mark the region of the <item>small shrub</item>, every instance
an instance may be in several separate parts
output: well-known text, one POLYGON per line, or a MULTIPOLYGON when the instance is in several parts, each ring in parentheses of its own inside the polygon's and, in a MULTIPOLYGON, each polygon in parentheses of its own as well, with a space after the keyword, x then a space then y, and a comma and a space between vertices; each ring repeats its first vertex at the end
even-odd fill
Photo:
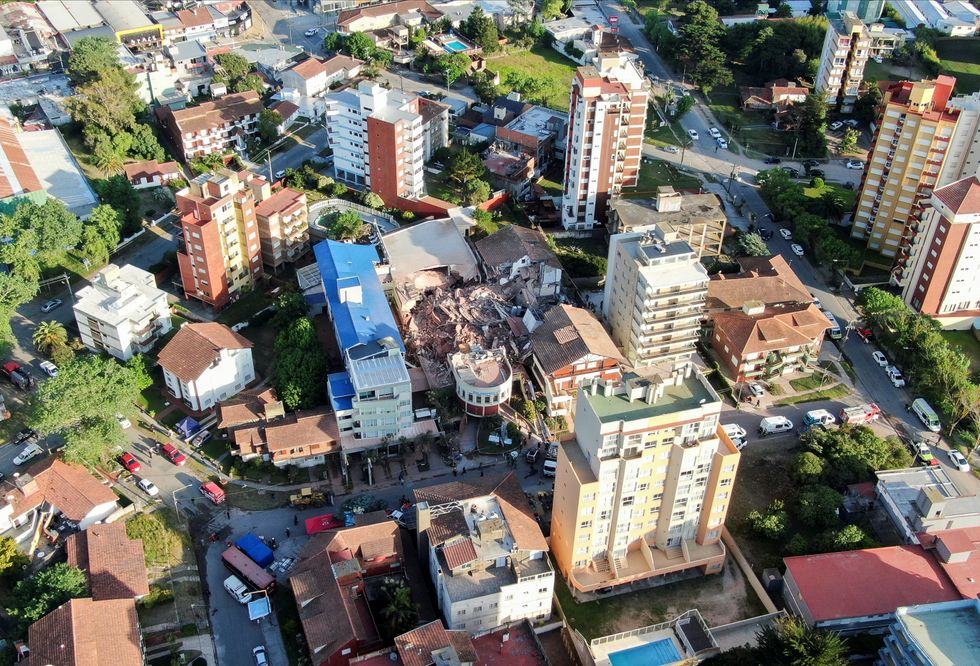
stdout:
POLYGON ((142 598, 139 603, 145 608, 149 609, 157 606, 161 604, 171 602, 174 598, 174 594, 172 589, 168 587, 163 587, 155 584, 151 584, 149 594, 142 598))

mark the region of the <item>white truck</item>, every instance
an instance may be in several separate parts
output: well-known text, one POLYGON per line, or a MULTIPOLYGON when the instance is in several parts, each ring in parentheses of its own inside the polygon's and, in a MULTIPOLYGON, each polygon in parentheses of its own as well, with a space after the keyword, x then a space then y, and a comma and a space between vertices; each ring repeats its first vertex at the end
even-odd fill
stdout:
POLYGON ((794 424, 788 418, 780 416, 768 417, 762 419, 758 428, 758 436, 763 437, 769 435, 789 432, 794 429, 794 424))

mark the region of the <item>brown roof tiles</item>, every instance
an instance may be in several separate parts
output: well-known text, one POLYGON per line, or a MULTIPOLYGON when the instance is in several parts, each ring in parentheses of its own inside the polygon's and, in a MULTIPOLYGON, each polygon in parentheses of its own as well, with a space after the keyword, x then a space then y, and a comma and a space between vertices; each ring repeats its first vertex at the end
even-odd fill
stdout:
POLYGON ((227 428, 260 422, 269 418, 271 412, 276 416, 282 416, 282 403, 277 398, 275 391, 269 388, 247 390, 240 393, 235 398, 220 402, 218 406, 218 428, 227 428))
POLYGON ((124 523, 95 524, 83 531, 70 535, 66 541, 66 548, 69 563, 88 572, 92 598, 98 601, 109 599, 130 599, 145 596, 149 591, 142 540, 129 540, 124 523))
POLYGON ((776 255, 767 257, 744 257, 737 260, 742 270, 736 274, 718 274, 713 276, 708 284, 706 307, 709 311, 721 309, 740 309, 747 301, 761 301, 769 304, 794 302, 799 303, 811 303, 813 298, 805 286, 782 256, 776 255))
POLYGON ((165 117, 169 116, 180 134, 185 134, 205 130, 213 129, 251 115, 258 115, 264 108, 261 98, 254 90, 241 93, 231 94, 212 101, 206 102, 195 107, 190 107, 175 111, 166 106, 161 110, 165 117))
POLYGON ((975 175, 934 190, 933 195, 956 215, 971 215, 980 214, 980 180, 975 175))
POLYGON ((532 261, 542 262, 560 269, 561 265, 553 251, 549 247, 545 236, 542 232, 514 225, 510 225, 477 242, 476 247, 485 264, 489 267, 495 269, 500 266, 512 264, 527 255, 532 261))
POLYGON ((253 346, 251 342, 223 324, 210 322, 202 323, 185 324, 158 354, 158 362, 166 370, 170 371, 182 381, 188 382, 198 379, 220 356, 221 351, 227 349, 248 349, 253 346))
POLYGON ((592 354, 625 362, 621 354, 599 321, 585 309, 562 304, 552 308, 545 313, 542 324, 533 332, 531 338, 533 353, 545 373, 550 374, 574 363, 588 354, 592 354))
POLYGON ((135 601, 131 599, 94 600, 89 598, 78 598, 69 601, 31 625, 28 630, 28 646, 31 652, 24 666, 144 666, 144 657, 135 601))
POLYGON ((395 637, 395 646, 404 666, 430 666, 434 663, 433 654, 451 648, 456 652, 457 659, 445 659, 446 663, 464 663, 477 661, 477 654, 469 633, 465 631, 447 631, 439 619, 395 637))
POLYGON ((3 497, 12 496, 13 518, 23 515, 27 511, 45 502, 55 507, 69 519, 77 522, 83 520, 97 507, 117 500, 117 496, 80 465, 69 465, 56 458, 49 458, 32 465, 20 479, 24 482, 29 475, 30 481, 20 488, 9 482, 9 490, 4 490, 3 497))
POLYGON ((123 169, 128 180, 132 182, 145 179, 150 180, 157 176, 162 176, 180 175, 180 166, 174 161, 159 163, 154 160, 135 162, 123 165, 123 169))

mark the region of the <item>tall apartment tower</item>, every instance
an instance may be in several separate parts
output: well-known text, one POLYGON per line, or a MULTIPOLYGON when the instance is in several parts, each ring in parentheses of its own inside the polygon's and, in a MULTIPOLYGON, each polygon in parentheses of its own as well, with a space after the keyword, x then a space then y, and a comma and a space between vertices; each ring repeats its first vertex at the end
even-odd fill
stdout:
POLYGON ((852 12, 857 18, 866 23, 876 22, 881 16, 884 8, 885 0, 827 0, 826 9, 826 14, 831 17, 837 17, 843 15, 844 12, 852 12))
POLYGON ((910 274, 903 291, 903 297, 909 306, 920 312, 937 318, 945 329, 969 329, 980 312, 980 213, 980 180, 975 174, 961 180, 933 190, 930 207, 923 216, 924 232, 914 240, 910 250, 910 274))
POLYGON ((826 102, 844 113, 851 113, 858 97, 866 63, 871 55, 872 40, 868 28, 853 12, 845 11, 840 16, 830 15, 830 23, 823 46, 815 86, 815 90, 824 95, 826 102))
POLYGON ((177 256, 185 297, 199 300, 217 310, 237 299, 243 289, 252 287, 256 279, 261 276, 263 267, 255 211, 255 198, 234 171, 224 169, 216 173, 200 175, 192 180, 187 187, 176 194, 176 207, 181 217, 182 237, 178 244, 177 256))
POLYGON ((893 83, 884 92, 882 107, 867 169, 861 186, 851 236, 867 239, 867 247, 874 252, 866 257, 866 263, 892 270, 892 282, 903 287, 910 276, 912 243, 925 228, 922 218, 927 208, 933 189, 976 173, 980 160, 980 136, 977 131, 980 120, 980 96, 950 99, 955 81, 952 77, 940 76, 935 80, 893 83))
POLYGON ((649 85, 634 63, 621 54, 600 53, 592 66, 578 68, 572 83, 561 215, 564 228, 571 230, 590 230, 597 224, 605 224, 610 197, 620 192, 622 188, 636 186, 642 151, 649 85))
POLYGON ((399 198, 416 199, 425 196, 423 166, 439 148, 448 145, 449 107, 442 103, 388 89, 368 81, 360 84, 357 88, 327 95, 328 141, 333 153, 337 178, 356 187, 368 187, 382 198, 387 206, 395 206, 399 198))
POLYGON ((741 455, 719 425, 721 399, 692 362, 679 364, 673 373, 645 378, 628 372, 620 383, 598 379, 581 387, 576 410, 576 439, 564 442, 559 449, 550 546, 573 595, 697 568, 703 573, 717 573, 723 568, 726 550, 720 539, 741 455))
POLYGON ((659 227, 647 232, 619 234, 611 236, 603 304, 603 313, 613 340, 633 368, 688 359, 694 352, 694 347, 703 317, 709 277, 696 252, 688 242, 681 240, 667 242, 659 227))

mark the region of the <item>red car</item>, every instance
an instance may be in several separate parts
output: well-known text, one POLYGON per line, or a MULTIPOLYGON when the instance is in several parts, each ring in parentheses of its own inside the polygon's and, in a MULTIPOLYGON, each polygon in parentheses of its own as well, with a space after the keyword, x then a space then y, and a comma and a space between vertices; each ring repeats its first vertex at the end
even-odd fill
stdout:
POLYGON ((866 343, 868 343, 875 338, 873 332, 870 328, 865 327, 861 327, 856 329, 858 336, 866 343))
POLYGON ((119 458, 119 462, 131 473, 136 473, 140 471, 141 465, 139 461, 131 454, 127 452, 122 454, 119 458))
POLYGON ((178 466, 181 466, 185 464, 187 460, 187 456, 179 451, 173 444, 167 444, 162 446, 162 452, 164 456, 174 464, 178 466))

